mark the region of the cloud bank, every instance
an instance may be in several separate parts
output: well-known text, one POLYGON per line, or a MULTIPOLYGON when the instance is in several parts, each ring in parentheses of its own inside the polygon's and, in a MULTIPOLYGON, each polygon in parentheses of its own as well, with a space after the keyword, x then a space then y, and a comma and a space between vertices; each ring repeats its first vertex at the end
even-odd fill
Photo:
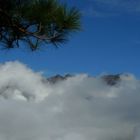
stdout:
POLYGON ((35 72, 20 62, 9 62, 0 65, 0 140, 140 140, 140 113, 139 109, 140 105, 140 81, 132 75, 122 75, 119 83, 113 86, 109 86, 101 77, 92 78, 85 74, 68 78, 67 80, 61 81, 55 84, 51 84, 45 80, 45 78, 39 73, 35 72))

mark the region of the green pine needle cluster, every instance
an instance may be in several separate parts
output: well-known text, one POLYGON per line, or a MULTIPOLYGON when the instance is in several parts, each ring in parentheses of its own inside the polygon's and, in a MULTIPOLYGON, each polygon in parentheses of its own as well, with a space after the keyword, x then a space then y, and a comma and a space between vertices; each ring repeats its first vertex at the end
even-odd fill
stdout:
POLYGON ((60 44, 65 42, 68 38, 70 34, 76 31, 79 31, 81 27, 80 28, 81 24, 80 21, 81 15, 78 9, 74 8, 70 8, 66 5, 57 0, 0 0, 0 44, 6 48, 11 48, 20 47, 23 41, 32 51, 36 50, 41 47, 40 46, 46 44, 44 45, 53 44, 54 46, 58 46, 60 44))

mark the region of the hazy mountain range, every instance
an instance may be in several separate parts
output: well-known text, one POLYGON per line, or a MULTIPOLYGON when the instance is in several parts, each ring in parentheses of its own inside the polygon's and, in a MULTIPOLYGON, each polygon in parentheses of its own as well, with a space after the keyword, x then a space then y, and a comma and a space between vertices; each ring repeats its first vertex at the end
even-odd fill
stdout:
MULTIPOLYGON (((122 74, 115 74, 113 75, 104 75, 100 77, 101 79, 109 85, 112 86, 118 84, 121 80, 121 75, 124 75, 122 74)), ((61 75, 57 74, 57 75, 47 78, 47 81, 54 84, 61 81, 68 80, 66 79, 70 78, 75 76, 70 74, 63 75, 65 76, 61 75)), ((88 77, 90 78, 94 78, 96 77, 90 76, 88 77)))

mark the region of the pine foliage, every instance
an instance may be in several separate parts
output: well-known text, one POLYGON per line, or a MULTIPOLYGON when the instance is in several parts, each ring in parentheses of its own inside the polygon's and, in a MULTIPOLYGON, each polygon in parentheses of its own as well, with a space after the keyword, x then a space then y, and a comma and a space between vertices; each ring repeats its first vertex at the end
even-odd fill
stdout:
POLYGON ((57 46, 60 44, 65 42, 68 38, 71 33, 80 30, 80 18, 81 16, 79 11, 75 8, 69 8, 64 4, 57 0, 0 0, 0 44, 6 48, 13 48, 18 47, 20 48, 22 42, 23 42, 33 51, 38 49, 43 44, 54 44, 52 45, 57 46))

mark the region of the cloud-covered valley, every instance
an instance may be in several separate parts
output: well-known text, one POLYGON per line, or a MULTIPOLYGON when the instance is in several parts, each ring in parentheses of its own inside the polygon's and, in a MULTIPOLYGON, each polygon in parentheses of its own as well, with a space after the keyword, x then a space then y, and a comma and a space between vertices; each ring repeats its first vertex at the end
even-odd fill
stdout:
POLYGON ((9 62, 0 65, 0 140, 139 140, 140 126, 140 81, 132 74, 120 76, 120 80, 114 85, 110 85, 101 77, 90 77, 86 74, 76 75, 53 84, 47 81, 46 78, 39 73, 35 72, 20 62, 9 62))

